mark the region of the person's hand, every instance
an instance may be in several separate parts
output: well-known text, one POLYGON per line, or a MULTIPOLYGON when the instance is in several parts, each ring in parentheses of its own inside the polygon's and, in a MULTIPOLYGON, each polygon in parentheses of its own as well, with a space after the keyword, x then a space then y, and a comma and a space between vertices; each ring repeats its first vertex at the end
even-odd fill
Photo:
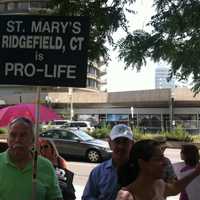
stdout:
POLYGON ((134 200, 131 194, 129 194, 131 193, 125 190, 119 190, 119 192, 118 192, 116 200, 134 200))

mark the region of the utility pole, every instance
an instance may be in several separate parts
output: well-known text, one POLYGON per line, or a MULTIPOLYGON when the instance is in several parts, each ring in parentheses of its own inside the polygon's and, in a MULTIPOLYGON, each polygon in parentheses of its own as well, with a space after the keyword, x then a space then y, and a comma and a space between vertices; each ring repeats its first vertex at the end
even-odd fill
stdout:
POLYGON ((70 101, 70 119, 72 122, 74 114, 73 105, 73 88, 70 87, 68 90, 69 97, 70 101))
POLYGON ((169 108, 170 114, 170 131, 173 131, 175 126, 174 113, 174 99, 175 93, 174 95, 174 90, 175 89, 171 88, 170 103, 169 102, 170 105, 169 106, 170 110, 169 108))
POLYGON ((132 105, 130 109, 131 111, 131 119, 130 123, 132 131, 133 131, 134 125, 134 107, 132 105))

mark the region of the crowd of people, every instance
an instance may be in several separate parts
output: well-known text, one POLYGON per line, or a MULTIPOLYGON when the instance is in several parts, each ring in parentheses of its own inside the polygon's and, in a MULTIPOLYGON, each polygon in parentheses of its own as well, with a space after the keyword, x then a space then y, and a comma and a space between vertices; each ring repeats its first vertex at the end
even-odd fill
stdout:
MULTIPOLYGON (((181 157, 184 162, 184 166, 180 171, 181 176, 177 177, 173 169, 170 159, 164 156, 164 152, 166 148, 166 141, 154 140, 147 139, 134 142, 134 136, 132 130, 126 124, 119 124, 114 126, 109 134, 108 142, 112 151, 112 158, 103 162, 95 167, 90 174, 82 195, 82 200, 163 200, 170 196, 180 193, 180 200, 198 200, 199 177, 200 173, 199 154, 198 148, 192 144, 182 145, 181 152, 181 157)), ((14 120, 9 124, 8 131, 8 149, 4 152, 0 154, 0 200, 72 200, 76 199, 73 183, 73 172, 68 170, 66 160, 59 155, 55 145, 51 140, 43 139, 39 139, 37 143, 37 154, 33 153, 33 146, 35 140, 33 129, 34 127, 32 122, 25 118, 21 117, 14 120), (36 160, 37 166, 32 165, 36 160)))

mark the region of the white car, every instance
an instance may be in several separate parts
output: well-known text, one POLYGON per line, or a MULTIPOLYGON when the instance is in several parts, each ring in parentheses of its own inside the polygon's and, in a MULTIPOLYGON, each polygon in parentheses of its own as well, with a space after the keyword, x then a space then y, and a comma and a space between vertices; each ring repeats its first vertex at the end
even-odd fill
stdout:
POLYGON ((96 129, 92 126, 91 126, 90 122, 86 121, 71 121, 67 123, 66 123, 62 126, 60 127, 63 128, 69 128, 73 130, 74 128, 74 130, 79 129, 90 133, 94 131, 96 129))
POLYGON ((67 123, 71 121, 69 120, 54 120, 50 122, 50 127, 53 128, 60 128, 67 123))

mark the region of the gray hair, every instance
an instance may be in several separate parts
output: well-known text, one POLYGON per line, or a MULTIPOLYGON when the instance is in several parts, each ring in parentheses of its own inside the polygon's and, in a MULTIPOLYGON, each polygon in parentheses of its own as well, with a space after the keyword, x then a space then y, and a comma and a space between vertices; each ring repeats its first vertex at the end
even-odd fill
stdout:
POLYGON ((27 119, 29 118, 21 117, 17 117, 19 118, 16 118, 10 122, 10 124, 8 126, 8 130, 9 130, 16 124, 22 124, 30 128, 33 135, 34 137, 34 125, 31 120, 27 119))

